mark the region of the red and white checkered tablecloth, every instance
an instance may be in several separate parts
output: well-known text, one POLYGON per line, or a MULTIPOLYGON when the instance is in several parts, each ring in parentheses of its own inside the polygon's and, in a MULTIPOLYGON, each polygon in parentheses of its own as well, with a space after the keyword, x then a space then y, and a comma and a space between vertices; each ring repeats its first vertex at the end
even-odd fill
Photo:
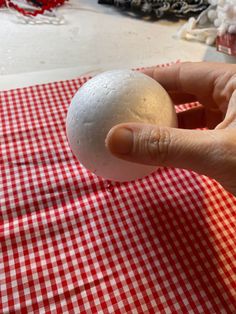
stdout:
MULTIPOLYGON (((0 265, 0 313, 212 313, 236 313, 236 199, 228 193, 215 181, 188 171, 177 169, 160 169, 148 177, 133 183, 117 184, 104 181, 85 170, 73 156, 67 142, 65 130, 65 118, 70 100, 79 87, 85 82, 86 77, 73 80, 8 91, 0 92, 0 137, 1 141, 0 212, 0 234, 1 238, 0 265)), ((179 109, 187 109, 187 105, 179 109)))

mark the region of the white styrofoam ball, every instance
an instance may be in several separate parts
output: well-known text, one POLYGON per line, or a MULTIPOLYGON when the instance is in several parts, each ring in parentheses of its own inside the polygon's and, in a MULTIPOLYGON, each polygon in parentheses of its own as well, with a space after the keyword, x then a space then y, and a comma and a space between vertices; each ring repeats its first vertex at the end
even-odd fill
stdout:
POLYGON ((155 124, 161 126, 168 126, 177 127, 177 120, 175 110, 170 98, 164 88, 153 79, 139 72, 124 70, 116 70, 102 73, 96 76, 84 84, 78 91, 73 98, 68 111, 66 123, 67 136, 71 149, 82 165, 95 174, 106 179, 122 182, 127 181, 131 181, 148 175, 158 168, 157 167, 136 164, 119 159, 113 156, 108 150, 105 145, 105 140, 108 133, 112 127, 120 123, 133 122, 155 124))

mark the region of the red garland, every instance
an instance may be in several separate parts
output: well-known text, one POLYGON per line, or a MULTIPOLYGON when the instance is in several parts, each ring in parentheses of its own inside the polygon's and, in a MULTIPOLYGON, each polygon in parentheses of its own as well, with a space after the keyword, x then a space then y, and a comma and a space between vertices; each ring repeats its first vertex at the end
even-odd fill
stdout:
POLYGON ((37 5, 37 6, 34 12, 28 11, 20 7, 11 0, 0 0, 0 6, 7 6, 16 10, 22 14, 26 16, 36 16, 39 14, 43 14, 45 11, 50 10, 58 6, 59 6, 63 5, 66 1, 70 1, 68 0, 30 0, 32 1, 27 0, 27 1, 37 5))

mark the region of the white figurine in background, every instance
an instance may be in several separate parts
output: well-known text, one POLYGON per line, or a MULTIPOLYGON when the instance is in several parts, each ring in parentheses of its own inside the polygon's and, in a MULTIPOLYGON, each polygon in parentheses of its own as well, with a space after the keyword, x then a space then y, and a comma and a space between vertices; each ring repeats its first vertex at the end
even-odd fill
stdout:
POLYGON ((209 0, 210 5, 206 10, 201 13, 197 19, 191 17, 188 22, 182 26, 177 35, 180 38, 191 40, 196 40, 201 42, 205 42, 206 44, 211 45, 215 42, 217 35, 223 35, 227 32, 232 33, 236 33, 236 0, 209 0))
POLYGON ((236 0, 231 0, 225 1, 227 0, 220 0, 222 1, 218 1, 217 12, 217 16, 215 20, 214 21, 215 26, 218 28, 220 36, 221 35, 222 35, 226 32, 232 33, 236 33, 236 0))

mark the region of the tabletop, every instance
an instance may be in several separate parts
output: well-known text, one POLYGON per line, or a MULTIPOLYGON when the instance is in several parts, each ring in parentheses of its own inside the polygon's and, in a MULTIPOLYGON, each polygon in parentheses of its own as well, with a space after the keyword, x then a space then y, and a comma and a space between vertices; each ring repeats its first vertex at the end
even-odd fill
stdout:
POLYGON ((154 65, 178 60, 185 61, 227 61, 226 56, 217 52, 215 48, 196 42, 189 42, 176 38, 176 33, 184 21, 173 22, 165 20, 150 22, 136 18, 132 18, 113 6, 100 5, 94 0, 70 0, 68 4, 59 8, 57 12, 64 17, 65 23, 61 25, 36 25, 22 24, 13 14, 6 10, 0 10, 1 17, 0 22, 0 89, 2 90, 67 79, 75 78, 82 75, 95 73, 114 68, 129 68, 154 65))

